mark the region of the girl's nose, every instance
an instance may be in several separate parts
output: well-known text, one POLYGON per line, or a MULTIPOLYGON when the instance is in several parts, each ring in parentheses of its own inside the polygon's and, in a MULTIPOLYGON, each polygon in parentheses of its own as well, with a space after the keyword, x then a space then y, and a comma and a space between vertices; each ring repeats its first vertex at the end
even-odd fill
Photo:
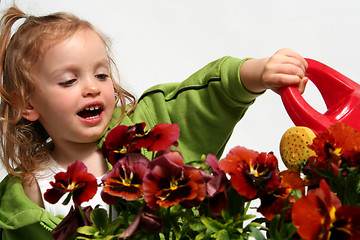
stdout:
POLYGON ((88 79, 87 81, 86 79, 85 85, 83 89, 83 95, 86 96, 95 96, 99 94, 100 92, 100 87, 98 82, 97 79, 88 79))

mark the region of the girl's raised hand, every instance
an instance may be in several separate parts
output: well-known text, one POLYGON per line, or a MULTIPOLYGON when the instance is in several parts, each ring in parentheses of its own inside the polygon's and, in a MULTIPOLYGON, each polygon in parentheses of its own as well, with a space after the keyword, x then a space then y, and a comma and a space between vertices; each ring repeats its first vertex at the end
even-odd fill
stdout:
POLYGON ((308 65, 306 61, 301 55, 290 49, 287 48, 278 50, 275 54, 268 58, 247 60, 242 66, 240 74, 243 84, 249 91, 256 92, 261 92, 269 88, 279 94, 279 88, 293 85, 298 87, 300 92, 303 93, 308 79, 305 74, 308 65))
POLYGON ((264 85, 267 89, 270 89, 278 93, 280 88, 286 86, 294 85, 299 87, 300 92, 303 93, 308 79, 305 75, 306 70, 308 66, 307 62, 302 56, 290 49, 281 49, 274 54, 274 55, 270 57, 265 65, 261 78, 264 85))

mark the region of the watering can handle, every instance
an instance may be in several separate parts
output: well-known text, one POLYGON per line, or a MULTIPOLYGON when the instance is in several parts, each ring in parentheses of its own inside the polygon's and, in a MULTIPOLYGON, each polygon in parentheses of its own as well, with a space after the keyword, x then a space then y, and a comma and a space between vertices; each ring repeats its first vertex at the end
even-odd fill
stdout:
POLYGON ((325 130, 339 119, 339 115, 343 113, 342 109, 345 101, 351 95, 355 88, 359 89, 359 85, 333 69, 317 61, 310 59, 305 59, 308 63, 308 68, 305 75, 313 82, 320 92, 324 100, 327 107, 327 112, 323 114, 319 112, 310 106, 301 95, 297 87, 293 86, 285 87, 280 90, 280 94, 284 105, 290 117, 296 126, 305 126, 310 128, 315 132, 320 132, 325 130))

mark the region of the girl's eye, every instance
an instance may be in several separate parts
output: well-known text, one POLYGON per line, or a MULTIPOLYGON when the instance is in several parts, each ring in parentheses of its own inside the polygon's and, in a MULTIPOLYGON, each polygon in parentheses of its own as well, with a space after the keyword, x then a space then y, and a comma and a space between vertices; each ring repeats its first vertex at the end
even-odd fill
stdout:
POLYGON ((106 74, 97 74, 96 77, 101 80, 104 80, 108 78, 109 76, 106 74))
POLYGON ((77 79, 73 79, 63 82, 60 83, 60 86, 67 87, 68 87, 74 84, 76 80, 77 79))

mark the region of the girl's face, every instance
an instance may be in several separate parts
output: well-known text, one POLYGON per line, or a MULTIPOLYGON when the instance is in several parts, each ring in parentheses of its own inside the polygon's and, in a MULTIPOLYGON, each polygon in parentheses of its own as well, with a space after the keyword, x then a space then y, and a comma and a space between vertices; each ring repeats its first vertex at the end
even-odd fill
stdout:
POLYGON ((51 46, 45 53, 35 67, 38 78, 35 83, 35 91, 31 96, 27 107, 23 114, 24 117, 31 121, 39 120, 52 139, 55 145, 63 143, 89 143, 98 140, 104 133, 112 116, 115 105, 115 95, 112 80, 110 77, 110 66, 106 49, 104 44, 96 33, 91 30, 79 30, 70 37, 51 46))

